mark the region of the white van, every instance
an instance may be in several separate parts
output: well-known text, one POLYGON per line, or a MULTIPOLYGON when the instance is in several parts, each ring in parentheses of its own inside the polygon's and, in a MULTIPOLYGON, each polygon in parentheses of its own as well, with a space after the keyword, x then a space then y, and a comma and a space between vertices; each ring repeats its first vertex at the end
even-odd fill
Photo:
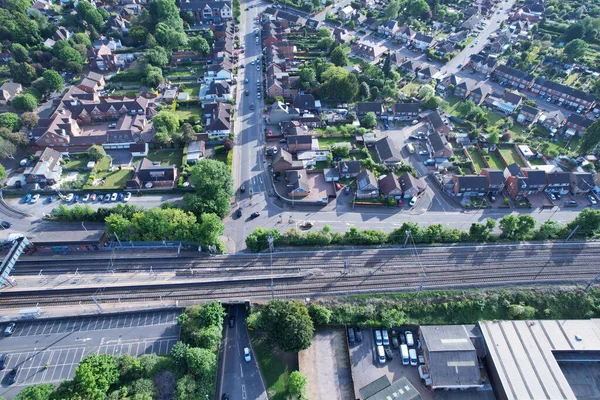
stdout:
POLYGON ((390 342, 389 343, 389 338, 388 333, 386 329, 382 330, 383 345, 385 346, 389 346, 390 342))
POLYGON ((375 330, 374 332, 376 345, 379 346, 380 346, 383 344, 382 339, 382 335, 380 330, 375 330))
POLYGON ((410 349, 409 351, 410 365, 413 366, 417 366, 417 354, 415 349, 410 349))
POLYGON ((386 356, 385 353, 384 348, 382 345, 378 345, 377 348, 377 350, 378 360, 380 364, 385 364, 386 360, 386 356))
POLYGON ((400 351, 403 365, 408 365, 409 363, 409 352, 408 348, 406 344, 402 344, 400 347, 400 351))
POLYGON ((407 143, 406 146, 407 149, 410 154, 414 154, 415 153, 415 149, 412 143, 407 143))
POLYGON ((411 331, 405 331, 405 334, 407 345, 410 347, 414 346, 414 342, 413 335, 411 331))

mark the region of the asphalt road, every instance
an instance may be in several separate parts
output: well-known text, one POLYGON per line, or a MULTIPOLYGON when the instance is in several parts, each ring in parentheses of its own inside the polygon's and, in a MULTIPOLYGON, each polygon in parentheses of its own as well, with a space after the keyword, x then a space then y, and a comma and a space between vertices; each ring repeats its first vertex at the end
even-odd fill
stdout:
POLYGON ((0 372, 0 396, 8 400, 12 400, 20 390, 27 386, 44 383, 58 384, 62 381, 73 377, 78 363, 89 354, 107 354, 118 355, 127 353, 133 355, 151 354, 166 355, 179 339, 179 328, 176 320, 181 310, 169 310, 165 311, 132 313, 18 322, 13 336, 0 340, 0 353, 9 355, 6 368, 0 372), (16 382, 9 386, 6 381, 7 374, 16 366, 20 366, 16 382))
POLYGON ((267 400, 266 392, 253 351, 251 349, 251 361, 247 362, 244 358, 244 348, 251 348, 247 327, 245 323, 245 307, 243 304, 229 305, 229 315, 235 318, 234 327, 229 326, 227 317, 222 353, 220 360, 222 364, 220 382, 217 399, 221 399, 222 394, 227 393, 231 400, 267 400))

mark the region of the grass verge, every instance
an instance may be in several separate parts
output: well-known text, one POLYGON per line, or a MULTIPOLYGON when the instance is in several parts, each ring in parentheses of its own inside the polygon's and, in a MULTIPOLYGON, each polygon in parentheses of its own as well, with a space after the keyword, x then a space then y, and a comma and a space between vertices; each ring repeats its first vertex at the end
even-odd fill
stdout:
POLYGON ((258 362, 265 380, 265 384, 267 388, 268 396, 270 400, 286 400, 288 393, 288 382, 290 373, 298 369, 297 354, 284 353, 269 347, 265 341, 263 336, 253 331, 249 332, 252 343, 255 356, 258 362))

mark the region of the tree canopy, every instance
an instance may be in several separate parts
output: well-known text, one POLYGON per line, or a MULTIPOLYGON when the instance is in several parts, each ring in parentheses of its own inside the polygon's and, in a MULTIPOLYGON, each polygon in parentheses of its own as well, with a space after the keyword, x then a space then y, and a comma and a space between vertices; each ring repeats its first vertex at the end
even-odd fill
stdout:
POLYGON ((587 154, 593 150, 600 142, 600 120, 597 120, 589 126, 583 134, 579 146, 579 153, 583 155, 587 154))
POLYGON ((262 308, 260 312, 259 323, 260 329, 266 334, 269 341, 283 351, 290 352, 297 352, 306 349, 310 346, 314 332, 314 326, 306 307, 302 302, 290 301, 272 300, 262 308))
POLYGON ((234 193, 233 186, 233 179, 229 167, 222 162, 215 160, 205 159, 200 161, 190 170, 190 183, 195 188, 195 193, 186 195, 184 199, 185 203, 187 209, 197 215, 208 213, 213 213, 223 218, 229 211, 229 207, 231 199, 234 193))

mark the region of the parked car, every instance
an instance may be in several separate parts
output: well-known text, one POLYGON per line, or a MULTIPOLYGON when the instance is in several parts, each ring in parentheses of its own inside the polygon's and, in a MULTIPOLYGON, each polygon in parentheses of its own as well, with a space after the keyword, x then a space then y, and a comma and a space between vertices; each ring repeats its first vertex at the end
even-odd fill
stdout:
POLYGON ((579 204, 575 201, 571 200, 567 200, 564 202, 564 206, 569 207, 574 207, 578 205, 579 204))
POLYGON ((114 202, 115 201, 117 200, 118 196, 118 194, 116 193, 112 193, 112 196, 111 194, 110 200, 114 202))
POLYGON ((70 194, 67 194, 65 198, 64 198, 66 202, 71 202, 74 198, 74 194, 72 193, 68 193, 70 194))
POLYGON ((414 346, 414 340, 413 335, 411 331, 405 331, 406 340, 407 342, 407 346, 411 347, 414 346))
POLYGON ((104 195, 98 195, 97 200, 99 201, 97 202, 102 202, 104 199, 104 195))
POLYGON ((14 322, 12 322, 8 324, 4 331, 4 335, 5 337, 10 336, 13 334, 16 327, 16 323, 14 322))
POLYGON ((107 203, 111 201, 111 194, 106 194, 104 197, 104 202, 107 203))
POLYGON ((74 195, 73 201, 75 202, 73 203, 77 203, 79 201, 80 197, 79 195, 74 195))
POLYGON ((82 202, 86 202, 90 200, 90 194, 87 193, 83 196, 82 201, 82 202))
POLYGON ((399 347, 399 342, 397 338, 397 337, 394 336, 392 339, 392 346, 394 349, 398 349, 399 347))
POLYGON ((16 366, 10 371, 7 378, 7 382, 9 385, 13 384, 16 380, 19 368, 20 367, 16 366))
POLYGON ((280 143, 287 143, 287 139, 283 138, 284 139, 280 139, 279 142, 280 143))
POLYGON ((118 201, 122 201, 124 197, 124 194, 120 192, 117 195, 117 199, 118 201))
POLYGON ((242 184, 240 187, 240 192, 243 193, 246 191, 246 187, 245 184, 242 184))
POLYGON ((94 193, 93 192, 90 196, 89 200, 91 201, 95 201, 97 197, 98 196, 94 193))
POLYGON ((249 348, 245 347, 244 350, 244 358, 246 362, 250 362, 251 360, 251 356, 249 348))
POLYGON ((361 341, 362 343, 362 332, 359 327, 358 329, 357 327, 356 332, 356 341, 360 343, 361 341))
POLYGON ((416 196, 414 197, 412 197, 409 203, 409 206, 412 207, 416 204, 417 200, 418 200, 416 196))
POLYGON ((596 199, 593 195, 588 195, 588 198, 591 204, 593 205, 597 205, 598 203, 596 199))
POLYGON ((351 190, 350 186, 346 186, 344 189, 344 194, 348 195, 350 194, 350 190, 351 190))
POLYGON ((434 166, 435 164, 435 160, 433 159, 428 159, 424 161, 424 165, 427 166, 434 166))
POLYGON ((235 323, 235 317, 233 316, 229 316, 229 327, 232 328, 234 327, 235 323))
POLYGON ((7 354, 3 354, 1 355, 0 356, 0 370, 4 370, 5 369, 8 357, 7 354))
POLYGON ((249 96, 249 91, 247 88, 244 93, 245 93, 246 96, 249 96))
POLYGON ((26 194, 25 198, 24 199, 24 203, 29 203, 31 201, 32 195, 30 194, 26 194))
POLYGON ((124 197, 123 200, 124 202, 128 202, 131 198, 131 192, 127 192, 124 197))
POLYGON ((260 216, 260 212, 253 212, 251 215, 251 219, 254 219, 260 216))
POLYGON ((556 196, 551 192, 547 192, 547 194, 551 201, 552 199, 552 201, 556 200, 556 196))
POLYGON ((428 156, 429 154, 429 152, 425 150, 422 150, 418 152, 418 154, 424 156, 428 156))
POLYGON ((1 227, 5 229, 9 229, 12 225, 10 222, 6 221, 2 221, 0 224, 1 227))
POLYGON ((314 222, 308 221, 304 221, 301 225, 301 227, 306 228, 312 228, 314 224, 312 223, 314 222))
POLYGON ((241 208, 238 208, 236 212, 236 216, 239 218, 243 216, 242 215, 243 213, 241 208))
POLYGON ((386 358, 389 360, 393 360, 393 354, 391 349, 386 347, 385 350, 386 358))

